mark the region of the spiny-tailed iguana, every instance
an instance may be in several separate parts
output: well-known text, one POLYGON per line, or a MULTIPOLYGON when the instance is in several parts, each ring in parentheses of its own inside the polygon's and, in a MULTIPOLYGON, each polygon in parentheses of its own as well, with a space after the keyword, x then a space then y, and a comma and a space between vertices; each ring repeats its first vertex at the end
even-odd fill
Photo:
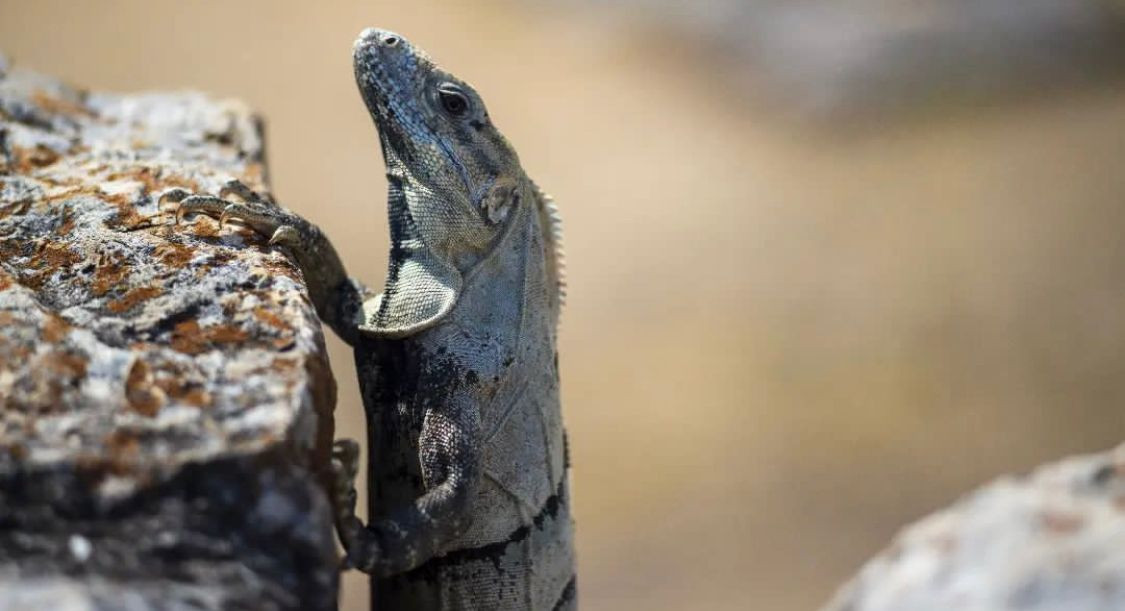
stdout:
POLYGON ((526 175, 513 148, 493 125, 479 96, 470 86, 436 66, 426 54, 396 33, 368 28, 354 44, 354 69, 360 92, 378 128, 387 171, 391 254, 384 292, 376 296, 348 277, 333 247, 317 227, 233 181, 217 197, 176 192, 166 198, 179 201, 178 216, 199 212, 242 221, 292 253, 304 272, 312 299, 322 320, 354 348, 368 424, 371 523, 365 526, 354 514, 357 446, 347 439, 336 443, 333 462, 338 471, 337 528, 351 564, 371 574, 373 603, 379 609, 553 609, 577 606, 565 438, 560 415, 556 330, 563 293, 558 215, 552 202, 526 175))

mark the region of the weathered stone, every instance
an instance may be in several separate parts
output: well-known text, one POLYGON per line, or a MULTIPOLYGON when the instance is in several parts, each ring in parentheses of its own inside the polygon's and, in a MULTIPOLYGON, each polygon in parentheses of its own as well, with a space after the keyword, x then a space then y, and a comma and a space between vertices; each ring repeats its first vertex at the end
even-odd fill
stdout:
POLYGON ((297 267, 252 232, 200 217, 177 225, 173 209, 159 205, 159 194, 172 187, 212 194, 234 177, 256 188, 264 188, 263 143, 257 122, 245 106, 192 93, 113 95, 76 91, 51 78, 0 65, 0 609, 28 608, 28 601, 51 601, 41 608, 334 608, 337 588, 336 553, 327 502, 317 483, 331 439, 335 387, 327 366, 322 334, 297 267))
POLYGON ((868 563, 823 611, 1017 611, 1107 611, 1125 609, 1125 444, 1110 452, 1065 460, 1041 468, 1025 478, 1006 477, 973 493, 949 509, 934 514, 905 529, 883 553, 868 563))

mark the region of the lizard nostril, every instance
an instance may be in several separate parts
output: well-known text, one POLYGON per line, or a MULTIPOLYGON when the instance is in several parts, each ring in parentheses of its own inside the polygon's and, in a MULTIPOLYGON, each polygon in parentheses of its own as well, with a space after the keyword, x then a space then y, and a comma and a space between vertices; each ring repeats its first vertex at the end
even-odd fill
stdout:
POLYGON ((398 37, 392 35, 387 37, 382 41, 386 47, 393 47, 397 45, 399 41, 398 37))

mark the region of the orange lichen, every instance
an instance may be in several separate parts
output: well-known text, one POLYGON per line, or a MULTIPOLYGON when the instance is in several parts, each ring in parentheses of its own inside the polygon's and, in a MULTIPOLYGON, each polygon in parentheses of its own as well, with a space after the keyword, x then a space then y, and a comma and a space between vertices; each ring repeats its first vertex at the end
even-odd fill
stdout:
POLYGON ((69 211, 65 210, 61 213, 62 221, 54 232, 57 235, 64 236, 68 234, 73 230, 75 223, 73 216, 69 211))
POLYGON ((25 344, 18 344, 12 345, 8 342, 0 341, 0 345, 3 345, 3 353, 9 362, 16 363, 30 357, 32 353, 31 347, 25 344))
POLYGON ((117 430, 108 434, 103 440, 106 451, 103 457, 95 458, 96 466, 104 468, 109 472, 118 475, 124 475, 130 473, 136 465, 140 452, 140 443, 135 434, 127 431, 117 430))
POLYGON ((45 241, 38 244, 36 250, 37 251, 32 260, 33 265, 37 268, 41 268, 45 265, 50 268, 57 269, 70 266, 82 260, 81 256, 71 251, 66 245, 52 241, 45 241))
POLYGON ((30 209, 32 202, 32 198, 26 198, 3 205, 0 205, 0 218, 15 215, 21 215, 26 213, 30 209))
POLYGON ((15 154, 16 163, 15 164, 17 171, 24 173, 28 173, 37 168, 48 166, 58 161, 60 155, 49 147, 39 144, 32 148, 12 147, 12 150, 15 154))
POLYGON ((140 214, 130 208, 129 210, 122 210, 121 213, 108 220, 106 225, 111 228, 123 231, 132 231, 149 228, 155 225, 154 217, 140 214))
POLYGON ((189 382, 177 377, 165 377, 156 379, 155 386, 161 390, 170 398, 193 406, 202 408, 210 405, 212 401, 211 395, 197 383, 189 382))
POLYGON ((126 267, 119 261, 108 262, 100 259, 97 264, 91 289, 95 296, 101 296, 120 285, 124 279, 128 274, 126 267))
POLYGON ((287 358, 280 358, 273 360, 271 367, 274 371, 284 374, 286 377, 297 368, 298 363, 295 359, 287 358))
POLYGON ((46 318, 42 332, 42 337, 45 341, 53 343, 58 342, 64 338, 71 328, 71 325, 58 316, 52 315, 46 318))
POLYGON ((58 377, 53 378, 52 382, 62 383, 65 381, 59 378, 69 377, 75 379, 81 378, 85 376, 87 371, 88 362, 85 357, 70 352, 62 351, 58 351, 46 355, 44 364, 47 370, 58 377))
POLYGON ((290 336, 284 336, 272 339, 269 343, 278 351, 283 351, 291 349, 297 342, 290 336))
POLYGON ((131 200, 123 194, 107 194, 100 191, 97 196, 117 208, 118 214, 107 221, 106 225, 111 228, 126 231, 130 231, 154 225, 152 217, 143 215, 137 212, 131 200))
POLYGON ((207 238, 214 238, 220 236, 220 230, 217 223, 212 222, 195 225, 195 232, 197 236, 207 238))
POLYGON ((125 383, 126 393, 126 398, 131 409, 147 417, 154 417, 163 403, 163 393, 154 386, 151 371, 145 361, 138 358, 131 367, 125 383))
POLYGON ((205 407, 210 405, 212 401, 211 394, 201 388, 194 388, 183 394, 178 399, 190 405, 198 407, 205 407))
POLYGON ((250 336, 245 330, 233 325, 221 325, 214 327, 207 328, 207 338, 209 342, 217 344, 226 343, 236 343, 243 342, 250 336))
POLYGON ((265 173, 263 165, 259 162, 254 162, 247 165, 242 177, 242 181, 253 188, 260 191, 264 181, 265 173))
POLYGON ((286 259, 268 258, 262 262, 262 266, 268 271, 268 275, 273 276, 280 276, 292 279, 296 282, 302 282, 301 272, 286 259))
POLYGON ((120 314, 131 309, 139 303, 146 301, 163 293, 161 288, 151 287, 141 287, 132 289, 120 298, 109 302, 107 307, 111 312, 120 314))
POLYGON ((253 315, 260 321, 268 325, 283 331, 289 331, 290 327, 273 311, 265 307, 259 306, 253 310, 253 315))
POLYGON ((174 327, 170 344, 176 350, 183 353, 192 355, 204 352, 205 346, 200 337, 200 327, 197 321, 191 320, 178 323, 174 327))
MULTIPOLYGON (((27 264, 21 273, 19 282, 23 285, 33 289, 41 287, 45 280, 58 271, 66 270, 82 260, 81 256, 73 252, 63 243, 55 241, 41 240, 34 243, 32 253, 27 264)), ((0 243, 0 259, 20 254, 20 250, 16 244, 6 243, 0 243)))
POLYGON ((223 250, 214 253, 210 258, 210 263, 216 266, 224 264, 234 259, 234 255, 230 252, 223 250))
MULTIPOLYGON (((63 191, 55 192, 47 195, 40 200, 40 205, 50 205, 82 196, 99 197, 99 192, 96 188, 84 185, 66 185, 73 187, 63 191)), ((61 184, 54 181, 49 181, 53 184, 61 184)))
POLYGON ((180 322, 174 327, 170 343, 174 350, 191 355, 199 354, 218 345, 245 342, 250 335, 244 330, 234 325, 219 325, 205 328, 201 328, 197 321, 191 320, 180 322))
POLYGON ((21 245, 14 240, 0 240, 0 259, 6 260, 21 255, 21 245))
POLYGON ((165 242, 156 247, 153 254, 163 263, 168 266, 174 268, 178 268, 183 266, 189 262, 194 256, 194 252, 191 248, 172 242, 165 242))
MULTIPOLYGON (((191 191, 198 191, 198 186, 196 182, 175 174, 167 173, 166 169, 161 167, 141 166, 111 173, 106 176, 106 181, 132 180, 142 184, 145 192, 150 194, 160 192, 173 187, 179 187, 191 191)), ((134 143, 135 148, 144 148, 144 142, 139 146, 134 143)))
POLYGON ((93 118, 97 117, 90 109, 78 103, 52 97, 42 90, 37 90, 32 93, 32 101, 43 110, 53 113, 69 115, 71 116, 78 115, 93 118))
POLYGON ((233 295, 229 298, 223 299, 220 304, 225 317, 230 318, 234 317, 241 309, 241 300, 237 295, 233 295))

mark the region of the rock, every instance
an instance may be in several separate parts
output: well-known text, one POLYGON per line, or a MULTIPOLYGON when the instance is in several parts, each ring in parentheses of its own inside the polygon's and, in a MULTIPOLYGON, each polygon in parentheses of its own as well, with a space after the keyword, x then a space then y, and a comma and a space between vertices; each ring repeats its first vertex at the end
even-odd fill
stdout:
POLYGON ((336 608, 338 562, 329 506, 319 484, 331 442, 335 386, 328 368, 322 333, 298 270, 286 256, 246 229, 199 216, 177 226, 172 208, 158 204, 160 193, 174 187, 213 195, 231 177, 264 190, 263 142, 257 120, 245 106, 192 93, 124 95, 89 93, 0 62, 0 609, 181 608, 336 608))
POLYGON ((1066 460, 1040 468, 1027 477, 1005 477, 980 489, 949 508, 906 528, 886 550, 869 562, 851 582, 843 587, 824 611, 1033 611, 1107 611, 1125 609, 1125 444, 1110 452, 1066 460))

